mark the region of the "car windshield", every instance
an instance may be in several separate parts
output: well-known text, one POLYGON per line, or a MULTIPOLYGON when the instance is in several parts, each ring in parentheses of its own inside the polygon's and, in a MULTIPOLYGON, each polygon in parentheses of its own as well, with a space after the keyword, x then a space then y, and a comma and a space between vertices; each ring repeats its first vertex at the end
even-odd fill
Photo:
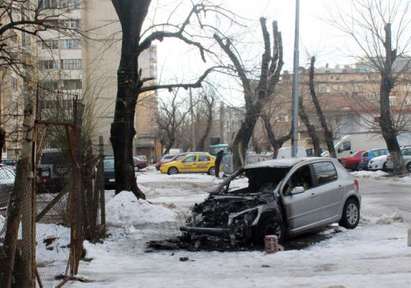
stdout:
POLYGON ((105 159, 104 162, 104 169, 108 171, 114 170, 114 159, 105 159))
POLYGON ((266 167, 262 168, 256 168, 243 170, 235 174, 222 186, 226 187, 225 191, 229 192, 242 193, 261 193, 272 192, 291 169, 290 167, 266 167))
POLYGON ((172 159, 176 157, 176 155, 164 155, 162 158, 162 160, 168 160, 172 159))

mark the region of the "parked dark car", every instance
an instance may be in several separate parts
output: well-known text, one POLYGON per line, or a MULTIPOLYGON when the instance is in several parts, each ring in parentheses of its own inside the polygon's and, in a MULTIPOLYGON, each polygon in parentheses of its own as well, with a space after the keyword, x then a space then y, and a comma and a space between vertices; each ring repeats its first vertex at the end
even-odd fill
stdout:
POLYGON ((135 169, 136 167, 138 171, 139 170, 146 168, 148 165, 147 157, 144 155, 138 155, 133 157, 134 165, 135 169))
POLYGON ((14 169, 17 163, 17 161, 16 160, 8 159, 3 159, 1 162, 1 164, 9 166, 12 166, 14 169))
POLYGON ((308 232, 316 231, 320 228, 336 222, 349 229, 353 229, 358 225, 360 217, 360 198, 358 182, 341 165, 337 159, 324 158, 300 158, 272 160, 251 164, 237 171, 220 185, 204 202, 195 205, 192 211, 192 216, 187 225, 180 228, 183 233, 182 239, 196 243, 220 241, 220 245, 226 244, 239 246, 252 244, 261 245, 265 235, 275 235, 282 241, 289 237, 308 232))
POLYGON ((2 165, 0 167, 0 208, 3 208, 7 206, 8 201, 10 192, 11 192, 14 186, 15 177, 15 173, 13 169, 9 167, 2 165))
POLYGON ((58 149, 48 149, 43 151, 38 168, 38 193, 57 193, 61 191, 66 183, 67 177, 69 176, 71 165, 71 161, 67 158, 70 157, 62 151, 58 149))
POLYGON ((104 177, 105 189, 106 189, 110 190, 115 188, 115 176, 114 161, 114 157, 112 156, 106 156, 104 159, 104 177))

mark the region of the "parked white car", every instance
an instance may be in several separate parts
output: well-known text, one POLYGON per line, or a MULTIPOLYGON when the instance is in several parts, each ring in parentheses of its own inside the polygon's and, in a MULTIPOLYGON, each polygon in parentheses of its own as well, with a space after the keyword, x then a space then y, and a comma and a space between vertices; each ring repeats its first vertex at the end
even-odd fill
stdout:
MULTIPOLYGON (((408 172, 411 172, 411 147, 409 146, 407 146, 401 149, 401 153, 403 158, 404 164, 408 172)), ((386 166, 388 170, 392 170, 393 168, 393 162, 391 158, 392 157, 388 157, 386 166)))
POLYGON ((386 171, 387 169, 387 163, 388 155, 382 155, 371 159, 368 163, 368 169, 372 171, 381 170, 386 171))

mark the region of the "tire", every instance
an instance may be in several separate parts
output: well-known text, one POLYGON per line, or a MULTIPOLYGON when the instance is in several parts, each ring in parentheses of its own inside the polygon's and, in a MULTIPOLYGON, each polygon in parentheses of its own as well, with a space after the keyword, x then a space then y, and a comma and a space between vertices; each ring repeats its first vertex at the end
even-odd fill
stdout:
POLYGON ((266 235, 276 235, 278 238, 278 242, 280 243, 284 243, 285 237, 286 232, 284 224, 277 220, 273 220, 267 218, 262 221, 262 223, 257 226, 255 232, 254 230, 253 240, 254 244, 258 246, 263 246, 264 244, 264 239, 266 235))
POLYGON ((388 171, 386 163, 388 162, 384 162, 382 169, 382 171, 387 172, 388 171))
POLYGON ((210 175, 214 176, 216 172, 215 167, 211 167, 211 169, 210 167, 207 173, 210 175))
POLYGON ((360 218, 360 209, 359 204, 357 200, 353 198, 349 198, 346 202, 343 209, 343 214, 339 224, 341 226, 348 229, 353 229, 358 225, 360 218))
POLYGON ((167 172, 168 175, 174 175, 179 173, 178 169, 175 167, 170 167, 167 172))
POLYGON ((411 162, 409 162, 406 167, 407 171, 410 172, 411 172, 411 162))

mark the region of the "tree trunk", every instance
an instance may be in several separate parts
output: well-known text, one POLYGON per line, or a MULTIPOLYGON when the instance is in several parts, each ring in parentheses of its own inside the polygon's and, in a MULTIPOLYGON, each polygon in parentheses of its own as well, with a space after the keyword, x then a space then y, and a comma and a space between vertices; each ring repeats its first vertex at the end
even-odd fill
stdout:
POLYGON ((386 143, 388 149, 393 160, 393 173, 397 175, 402 173, 404 168, 400 146, 397 139, 397 133, 392 120, 389 97, 394 86, 394 80, 392 68, 394 62, 396 58, 396 51, 392 51, 392 45, 391 24, 389 23, 384 26, 385 32, 385 52, 386 52, 384 65, 384 69, 381 73, 380 94, 380 121, 379 121, 383 137, 386 143))
POLYGON ((244 121, 242 123, 240 128, 235 137, 231 148, 233 153, 233 165, 234 171, 244 166, 245 164, 245 160, 247 148, 253 133, 254 128, 257 121, 260 113, 261 107, 258 103, 252 107, 247 108, 247 110, 244 121))
POLYGON ((275 134, 269 118, 267 115, 261 115, 267 135, 268 138, 273 150, 273 158, 277 158, 279 150, 283 145, 283 144, 291 138, 291 132, 288 133, 288 134, 277 139, 277 138, 275 134))
MULTIPOLYGON (((3 279, 0 279, 0 283, 3 283, 5 288, 10 288, 11 286, 15 264, 16 250, 20 220, 23 210, 23 203, 31 202, 31 199, 24 199, 30 196, 31 194, 29 189, 32 183, 32 162, 33 140, 34 114, 32 91, 28 90, 24 95, 24 100, 23 139, 21 155, 17 163, 16 175, 15 179, 16 179, 13 191, 10 196, 7 213, 8 213, 6 226, 7 228, 5 237, 4 246, 6 253, 6 259, 3 274, 3 279)), ((23 283, 29 283, 33 279, 26 279, 31 277, 29 271, 24 271, 24 279, 23 283)), ((33 267, 27 267, 27 263, 23 266, 25 270, 33 267)), ((27 227, 24 228, 23 234, 27 233, 27 227)), ((29 86, 33 84, 24 83, 29 86)))
POLYGON ((303 103, 303 97, 300 97, 299 106, 299 115, 301 120, 307 128, 307 132, 312 142, 313 147, 314 151, 314 156, 321 156, 321 153, 320 140, 314 125, 312 125, 307 114, 306 113, 303 103))
POLYGON ((208 111, 206 127, 205 131, 200 140, 197 146, 197 150, 200 151, 205 151, 206 141, 211 130, 211 128, 213 120, 213 110, 214 106, 213 103, 214 101, 210 102, 212 103, 207 103, 208 105, 208 111))
POLYGON ((118 71, 118 87, 114 118, 111 128, 111 138, 115 162, 115 170, 116 192, 125 191, 132 191, 137 198, 145 198, 144 193, 138 188, 134 171, 133 158, 133 139, 136 133, 134 127, 135 108, 141 86, 138 71, 139 70, 137 53, 142 25, 147 13, 151 1, 147 0, 112 0, 122 26, 122 41, 121 58, 118 71))
POLYGON ((323 131, 326 144, 331 157, 336 158, 336 154, 334 146, 333 135, 333 134, 328 125, 323 112, 320 104, 316 94, 315 87, 314 79, 315 75, 315 57, 312 57, 311 60, 309 75, 309 82, 310 92, 312 99, 314 105, 323 131))
MULTIPOLYGON (((2 158, 2 154, 5 143, 6 134, 5 130, 1 127, 0 128, 0 163, 3 159, 2 158)), ((1 90, 1 85, 0 88, 1 90)))

